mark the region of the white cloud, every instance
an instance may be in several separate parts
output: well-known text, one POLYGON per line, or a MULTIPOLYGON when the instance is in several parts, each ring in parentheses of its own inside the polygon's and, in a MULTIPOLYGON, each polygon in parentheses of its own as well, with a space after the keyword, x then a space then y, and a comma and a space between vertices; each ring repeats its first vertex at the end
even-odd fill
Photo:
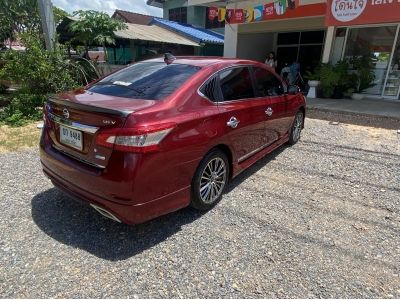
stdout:
POLYGON ((59 7, 68 12, 71 13, 78 10, 92 10, 103 11, 111 15, 112 15, 116 8, 117 9, 125 10, 137 13, 161 17, 162 15, 162 9, 157 8, 146 4, 146 0, 113 0, 109 1, 99 0, 84 0, 86 1, 78 0, 52 0, 53 5, 59 7))

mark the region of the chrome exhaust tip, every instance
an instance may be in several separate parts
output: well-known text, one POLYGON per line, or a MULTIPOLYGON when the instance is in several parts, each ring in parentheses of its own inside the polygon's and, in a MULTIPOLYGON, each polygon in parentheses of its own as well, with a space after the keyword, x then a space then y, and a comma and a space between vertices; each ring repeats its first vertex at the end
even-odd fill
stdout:
POLYGON ((93 204, 90 204, 96 211, 105 217, 113 220, 117 222, 122 223, 116 216, 106 210, 105 209, 93 204))

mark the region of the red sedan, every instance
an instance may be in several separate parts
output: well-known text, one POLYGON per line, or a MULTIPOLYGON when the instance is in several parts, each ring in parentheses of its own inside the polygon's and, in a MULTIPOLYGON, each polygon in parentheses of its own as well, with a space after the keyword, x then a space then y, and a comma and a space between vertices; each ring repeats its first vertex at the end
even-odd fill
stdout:
POLYGON ((88 203, 103 215, 117 221, 132 224, 139 223, 190 205, 198 209, 205 210, 212 208, 221 198, 228 181, 253 164, 262 157, 284 143, 294 144, 298 141, 304 124, 305 108, 305 98, 295 86, 286 86, 276 74, 264 64, 248 60, 196 57, 178 57, 170 60, 155 59, 137 63, 110 75, 82 89, 52 97, 46 103, 44 109, 45 122, 40 143, 40 157, 44 172, 55 185, 73 197, 88 203))

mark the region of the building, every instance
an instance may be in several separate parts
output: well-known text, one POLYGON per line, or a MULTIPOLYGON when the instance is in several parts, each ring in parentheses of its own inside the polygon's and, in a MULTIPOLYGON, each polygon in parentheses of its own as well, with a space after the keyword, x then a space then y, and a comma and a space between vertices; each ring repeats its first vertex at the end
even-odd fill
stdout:
MULTIPOLYGON (((277 54, 279 70, 285 62, 299 61, 303 69, 311 70, 321 62, 330 62, 335 63, 339 60, 367 55, 373 59, 375 79, 373 87, 367 89, 365 93, 372 97, 398 100, 400 95, 400 40, 399 36, 400 22, 400 0, 330 0, 326 2, 321 0, 267 0, 263 1, 247 0, 224 2, 212 0, 187 0, 188 10, 192 7, 207 6, 209 14, 207 18, 211 20, 225 20, 225 37, 224 56, 245 58, 264 61, 269 52, 273 51, 277 54)), ((148 2, 161 2, 165 5, 170 1, 154 0, 148 2)))
POLYGON ((147 4, 153 6, 158 7, 163 9, 163 19, 193 25, 193 26, 207 29, 212 30, 223 35, 224 33, 225 22, 220 22, 219 23, 217 19, 213 20, 208 19, 210 7, 202 5, 193 5, 187 6, 187 0, 147 0, 147 4))
POLYGON ((114 13, 113 12, 112 18, 118 19, 124 22, 125 23, 137 24, 144 25, 149 25, 152 20, 153 20, 154 16, 146 15, 117 9, 114 13))

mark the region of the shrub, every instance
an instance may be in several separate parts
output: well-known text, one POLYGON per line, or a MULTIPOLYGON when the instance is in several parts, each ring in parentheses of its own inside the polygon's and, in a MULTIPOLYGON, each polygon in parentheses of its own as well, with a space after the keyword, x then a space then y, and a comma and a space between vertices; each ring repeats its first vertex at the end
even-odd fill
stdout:
POLYGON ((39 95, 20 93, 13 97, 8 106, 4 108, 4 110, 0 112, 0 122, 12 126, 20 126, 24 125, 30 121, 35 120, 40 120, 42 117, 42 108, 44 103, 46 99, 46 95, 39 95))
POLYGON ((22 35, 21 39, 26 47, 26 51, 22 52, 10 50, 5 53, 4 58, 6 62, 4 66, 0 71, 0 79, 9 80, 19 83, 24 91, 34 94, 42 94, 59 92, 70 89, 78 85, 69 71, 70 67, 68 61, 65 59, 61 49, 59 48, 52 52, 46 51, 40 39, 37 37, 29 35, 22 35))

